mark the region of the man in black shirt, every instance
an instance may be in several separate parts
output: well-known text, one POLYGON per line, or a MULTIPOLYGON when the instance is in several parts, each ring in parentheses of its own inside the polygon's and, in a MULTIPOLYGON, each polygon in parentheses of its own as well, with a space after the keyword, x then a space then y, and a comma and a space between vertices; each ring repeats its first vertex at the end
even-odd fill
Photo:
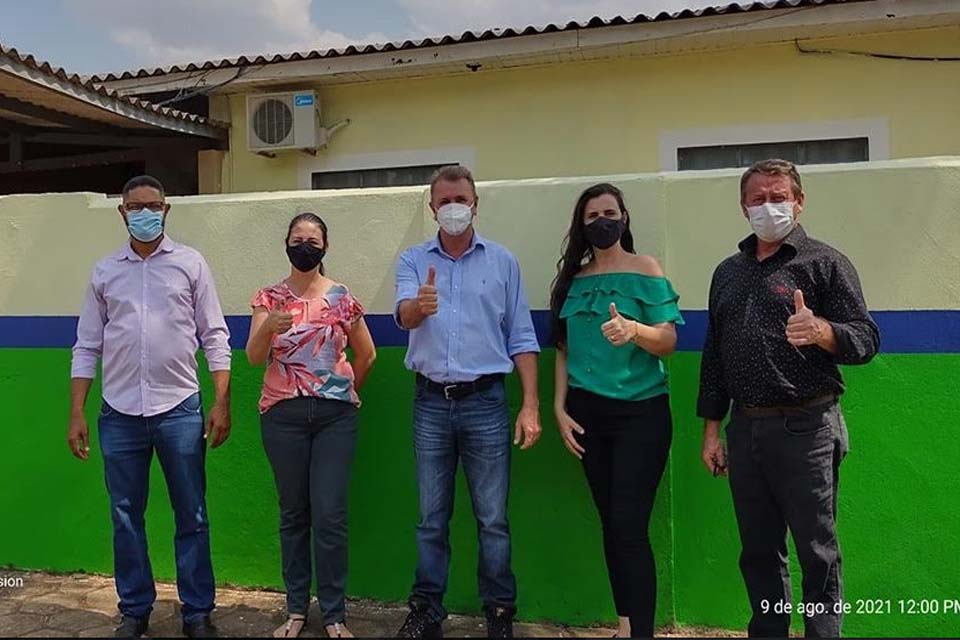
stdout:
POLYGON ((879 348, 879 330, 867 311, 856 270, 842 253, 808 236, 798 222, 804 203, 801 179, 793 163, 769 159, 751 166, 741 178, 741 207, 755 234, 740 242, 739 252, 723 261, 715 271, 709 295, 709 319, 701 369, 698 415, 706 420, 702 459, 713 475, 729 475, 742 546, 740 562, 753 613, 748 629, 750 636, 788 636, 790 616, 774 605, 791 602, 786 539, 788 526, 793 536, 803 574, 803 602, 815 608, 804 620, 807 636, 839 637, 841 617, 833 606, 841 600, 841 558, 835 530, 839 465, 847 450, 847 430, 837 401, 845 389, 838 365, 866 364, 879 348), (720 425, 732 406, 726 453, 720 438, 720 425))

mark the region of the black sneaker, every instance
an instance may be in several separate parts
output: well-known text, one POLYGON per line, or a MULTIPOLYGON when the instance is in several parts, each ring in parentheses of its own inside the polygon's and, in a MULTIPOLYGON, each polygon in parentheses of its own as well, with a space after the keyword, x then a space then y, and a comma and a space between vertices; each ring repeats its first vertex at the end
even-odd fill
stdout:
POLYGON ((137 618, 130 616, 123 616, 120 625, 114 630, 114 638, 139 638, 144 635, 147 631, 149 623, 149 617, 137 618))
POLYGON ((189 623, 184 622, 182 630, 184 636, 191 638, 217 638, 218 636, 216 627, 212 625, 211 620, 207 617, 195 622, 189 623))
POLYGON ((485 609, 487 632, 487 638, 513 638, 513 617, 514 615, 513 610, 499 607, 491 607, 485 609))
POLYGON ((405 621, 397 633, 397 637, 402 638, 415 638, 438 639, 443 638, 442 625, 431 618, 429 614, 428 608, 425 604, 414 602, 410 602, 410 611, 405 621))

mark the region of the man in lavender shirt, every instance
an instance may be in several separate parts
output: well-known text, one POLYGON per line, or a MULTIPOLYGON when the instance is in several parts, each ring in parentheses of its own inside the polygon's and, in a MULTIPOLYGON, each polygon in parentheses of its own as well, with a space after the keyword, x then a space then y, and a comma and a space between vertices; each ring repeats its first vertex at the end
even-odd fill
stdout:
POLYGON ((139 176, 126 183, 119 212, 131 236, 128 244, 96 264, 79 320, 77 341, 73 350, 69 446, 77 459, 89 458, 89 435, 83 409, 100 357, 103 361, 102 382, 103 401, 97 425, 113 522, 115 579, 122 621, 115 637, 139 637, 146 632, 156 593, 147 547, 144 518, 152 457, 155 451, 163 470, 176 520, 175 548, 179 597, 182 601, 183 633, 189 637, 216 637, 216 630, 209 621, 215 598, 205 494, 205 444, 216 448, 228 438, 230 427, 229 394, 230 351, 227 328, 208 265, 198 251, 175 242, 163 233, 169 209, 161 183, 151 176, 139 176), (204 425, 198 384, 196 350, 202 345, 214 382, 217 398, 204 425))

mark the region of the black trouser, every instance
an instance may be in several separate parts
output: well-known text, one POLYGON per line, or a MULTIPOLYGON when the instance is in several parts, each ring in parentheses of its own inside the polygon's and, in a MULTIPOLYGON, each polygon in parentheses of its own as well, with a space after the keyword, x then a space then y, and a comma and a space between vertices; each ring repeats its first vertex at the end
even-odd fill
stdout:
POLYGON ((672 422, 668 398, 665 394, 640 402, 614 400, 571 387, 567 401, 567 412, 586 432, 576 437, 585 450, 582 462, 602 524, 605 556, 617 613, 630 619, 632 637, 653 637, 656 603, 656 569, 648 531, 656 492, 667 462, 672 436, 672 422))
POLYGON ((835 527, 840 462, 847 451, 847 432, 839 406, 832 402, 806 411, 800 416, 748 418, 735 411, 727 430, 729 477, 742 545, 740 565, 753 612, 748 629, 750 637, 787 637, 791 616, 775 611, 777 602, 791 602, 791 589, 787 558, 787 527, 792 533, 803 573, 803 602, 805 607, 816 607, 820 602, 826 611, 804 616, 806 635, 810 637, 839 637, 842 617, 833 610, 842 597, 841 558, 835 527))
POLYGON ((313 555, 316 568, 317 593, 325 625, 345 621, 345 593, 347 574, 347 493, 356 440, 357 407, 347 402, 309 397, 300 397, 279 402, 261 416, 263 443, 275 476, 280 506, 280 535, 283 575, 286 588, 288 613, 306 615, 308 611, 311 579, 311 528, 313 535, 313 555))

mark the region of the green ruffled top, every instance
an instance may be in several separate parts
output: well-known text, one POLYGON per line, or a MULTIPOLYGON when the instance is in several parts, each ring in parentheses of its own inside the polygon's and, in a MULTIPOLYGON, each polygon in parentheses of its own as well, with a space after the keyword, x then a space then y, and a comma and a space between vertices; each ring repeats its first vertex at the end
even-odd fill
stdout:
POLYGON ((609 305, 614 302, 620 315, 647 325, 669 322, 684 324, 678 305, 679 297, 668 279, 636 273, 606 273, 574 278, 560 315, 567 325, 567 365, 569 386, 582 389, 609 398, 638 402, 667 392, 667 376, 660 358, 631 343, 620 347, 613 346, 603 335, 601 326, 610 319, 609 305))

